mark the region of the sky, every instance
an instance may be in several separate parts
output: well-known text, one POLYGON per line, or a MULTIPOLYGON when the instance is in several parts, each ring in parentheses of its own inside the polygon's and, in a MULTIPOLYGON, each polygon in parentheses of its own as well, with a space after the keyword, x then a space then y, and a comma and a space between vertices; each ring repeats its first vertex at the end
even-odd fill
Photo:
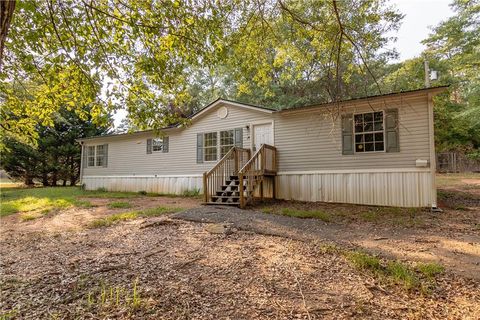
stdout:
MULTIPOLYGON (((427 38, 432 27, 447 19, 454 14, 449 5, 453 0, 390 0, 390 3, 396 7, 401 13, 405 15, 401 26, 398 32, 390 34, 390 36, 395 36, 398 38, 396 43, 390 45, 395 48, 399 53, 399 58, 397 62, 413 58, 420 55, 424 48, 420 41, 427 38)), ((125 110, 119 110, 114 116, 114 123, 117 128, 121 121, 127 114, 125 110)))
POLYGON ((401 61, 419 56, 425 47, 420 43, 423 39, 427 38, 430 32, 430 27, 435 26, 455 14, 449 6, 452 0, 391 0, 390 3, 394 5, 399 11, 405 15, 400 30, 395 35, 399 38, 394 45, 400 55, 399 61, 401 61))

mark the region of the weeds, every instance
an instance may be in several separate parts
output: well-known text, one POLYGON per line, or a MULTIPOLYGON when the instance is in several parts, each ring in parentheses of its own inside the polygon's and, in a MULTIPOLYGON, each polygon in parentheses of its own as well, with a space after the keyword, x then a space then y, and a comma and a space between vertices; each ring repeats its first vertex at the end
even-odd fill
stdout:
POLYGON ((415 268, 412 267, 407 264, 397 261, 390 261, 385 264, 377 257, 363 252, 349 251, 344 251, 343 254, 346 258, 355 268, 371 272, 375 276, 385 281, 401 286, 407 290, 418 290, 425 294, 429 293, 435 285, 435 277, 444 271, 444 267, 436 263, 418 263, 415 268))
POLYGON ((445 269, 444 268, 443 266, 437 263, 419 263, 416 265, 416 269, 427 278, 433 278, 437 275, 443 273, 445 269))
POLYGON ((198 197, 200 194, 200 189, 198 188, 194 188, 192 189, 188 189, 184 191, 183 190, 182 196, 187 197, 198 197))
POLYGON ((177 212, 183 210, 182 208, 156 207, 158 208, 153 208, 142 210, 128 212, 115 214, 109 216, 101 219, 94 220, 90 225, 91 228, 97 228, 101 227, 110 226, 116 223, 121 221, 132 220, 141 217, 148 217, 159 216, 165 214, 177 212))
POLYGON ((132 311, 139 309, 142 305, 143 301, 138 292, 138 279, 135 279, 132 285, 132 289, 128 289, 123 287, 113 286, 107 286, 103 284, 98 288, 93 290, 88 293, 85 299, 88 307, 93 309, 108 310, 116 309, 120 308, 124 309, 128 309, 132 311))
POLYGON ((285 208, 283 209, 282 210, 282 214, 288 216, 292 217, 305 218, 313 218, 321 220, 325 222, 330 222, 331 220, 331 215, 328 213, 323 211, 317 210, 310 211, 304 210, 298 210, 289 208, 285 208))
POLYGON ((112 202, 108 204, 108 208, 112 209, 125 208, 130 208, 133 206, 129 203, 127 202, 115 201, 117 202, 112 202))
POLYGON ((374 256, 361 252, 347 252, 346 254, 346 258, 357 268, 363 270, 369 270, 375 272, 379 272, 381 269, 381 263, 380 259, 374 256))

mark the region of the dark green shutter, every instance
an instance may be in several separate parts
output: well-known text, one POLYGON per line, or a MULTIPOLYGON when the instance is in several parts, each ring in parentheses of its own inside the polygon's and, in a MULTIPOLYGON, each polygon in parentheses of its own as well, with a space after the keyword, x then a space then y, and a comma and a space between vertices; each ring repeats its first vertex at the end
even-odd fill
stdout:
POLYGON ((108 144, 104 144, 103 146, 104 152, 104 160, 103 167, 107 167, 108 165, 108 144))
POLYGON ((241 148, 243 147, 243 128, 236 128, 234 134, 235 146, 241 148))
POLYGON ((147 154, 151 154, 152 152, 152 139, 147 139, 146 148, 146 152, 147 154))
POLYGON ((203 133, 198 133, 197 136, 197 163, 203 163, 203 133))
POLYGON ((345 155, 350 155, 354 154, 354 147, 353 126, 353 114, 342 115, 341 121, 342 123, 342 154, 345 155))
POLYGON ((170 137, 166 136, 164 138, 163 136, 162 147, 162 152, 164 153, 168 153, 169 151, 169 138, 170 137))
POLYGON ((386 112, 385 123, 386 121, 385 129, 386 127, 385 148, 386 152, 400 152, 399 143, 399 134, 398 109, 387 109, 386 112))

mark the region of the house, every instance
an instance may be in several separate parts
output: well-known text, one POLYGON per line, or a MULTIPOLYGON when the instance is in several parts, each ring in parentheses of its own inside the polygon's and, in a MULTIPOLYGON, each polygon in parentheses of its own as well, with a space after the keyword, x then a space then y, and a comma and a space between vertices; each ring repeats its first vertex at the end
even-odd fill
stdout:
POLYGON ((244 206, 255 197, 273 197, 279 199, 410 207, 436 207, 435 161, 433 125, 433 97, 447 87, 435 87, 404 92, 393 93, 330 103, 278 110, 220 99, 210 104, 192 116, 189 126, 178 126, 164 129, 161 136, 156 136, 152 130, 125 134, 116 134, 79 139, 82 149, 81 182, 89 190, 101 188, 117 191, 140 191, 175 194, 196 189, 204 193, 205 202, 232 204, 244 206))

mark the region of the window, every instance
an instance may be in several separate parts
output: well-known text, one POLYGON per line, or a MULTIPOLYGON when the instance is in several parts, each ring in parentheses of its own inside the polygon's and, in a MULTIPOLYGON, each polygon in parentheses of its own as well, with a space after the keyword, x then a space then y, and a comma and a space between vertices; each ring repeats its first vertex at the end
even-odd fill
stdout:
POLYGON ((156 139, 152 139, 152 151, 162 151, 163 149, 163 139, 161 138, 154 138, 156 139))
POLYGON ((95 166, 95 146, 88 146, 87 150, 88 166, 91 167, 95 166))
POLYGON ((105 162, 105 146, 103 145, 97 145, 96 148, 96 166, 104 166, 105 162))
POLYGON ((103 167, 107 165, 107 150, 108 145, 106 144, 102 144, 104 145, 88 146, 87 149, 87 155, 86 153, 87 159, 87 166, 90 167, 103 167))
POLYGON ((216 161, 217 159, 217 132, 211 132, 209 133, 205 133, 204 136, 204 161, 216 161))
POLYGON ((234 130, 229 130, 227 131, 221 131, 220 134, 220 158, 221 158, 227 154, 230 149, 234 146, 235 142, 234 134, 234 130))
POLYGON ((367 152, 384 151, 384 119, 383 110, 378 112, 372 112, 354 115, 355 148, 355 152, 367 152))

